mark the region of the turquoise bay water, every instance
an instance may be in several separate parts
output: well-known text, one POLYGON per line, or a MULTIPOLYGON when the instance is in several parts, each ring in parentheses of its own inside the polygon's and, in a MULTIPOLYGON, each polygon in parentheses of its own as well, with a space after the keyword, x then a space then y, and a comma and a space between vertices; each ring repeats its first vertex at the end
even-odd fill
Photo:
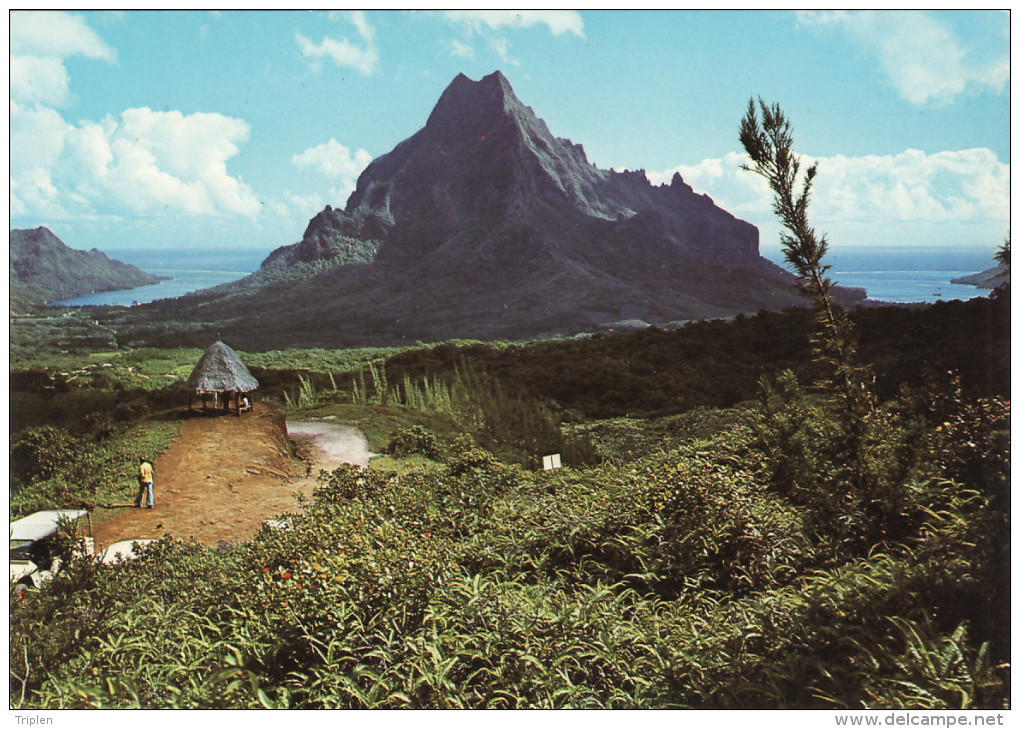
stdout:
MULTIPOLYGON (((857 248, 848 250, 830 249, 827 260, 831 267, 828 275, 841 285, 865 288, 871 300, 902 303, 913 302, 933 303, 942 300, 958 299, 963 300, 988 295, 989 291, 968 285, 950 284, 951 279, 985 270, 994 265, 994 249, 963 249, 857 248)), ((150 273, 172 276, 172 280, 133 289, 92 294, 54 303, 63 306, 132 305, 180 295, 242 278, 257 269, 270 251, 259 249, 189 249, 167 250, 125 249, 106 251, 111 258, 135 265, 150 273)), ((763 255, 782 266, 782 255, 776 251, 763 251, 763 255)))
POLYGON ((843 286, 865 288, 869 299, 873 300, 900 303, 922 302, 931 303, 941 300, 965 300, 988 295, 990 290, 964 284, 951 284, 951 279, 972 274, 976 272, 969 270, 947 271, 839 271, 832 269, 829 276, 843 286))
POLYGON ((126 249, 105 251, 110 258, 134 265, 149 273, 173 277, 155 284, 123 290, 95 293, 54 302, 55 306, 131 305, 150 302, 158 299, 175 297, 242 278, 256 270, 269 252, 261 249, 190 249, 168 250, 126 249))

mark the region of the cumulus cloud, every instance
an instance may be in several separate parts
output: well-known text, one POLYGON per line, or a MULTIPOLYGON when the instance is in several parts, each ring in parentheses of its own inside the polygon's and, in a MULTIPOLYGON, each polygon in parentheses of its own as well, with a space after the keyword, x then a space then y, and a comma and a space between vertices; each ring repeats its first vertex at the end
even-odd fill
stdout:
POLYGON ((571 10, 451 10, 445 12, 446 18, 465 25, 474 30, 484 27, 493 30, 522 28, 543 25, 555 36, 569 33, 584 38, 583 21, 579 12, 571 10))
POLYGON ((108 116, 100 122, 83 121, 77 125, 67 124, 55 110, 39 107, 11 106, 11 214, 60 218, 72 215, 165 214, 205 215, 232 214, 250 215, 259 212, 259 201, 248 186, 228 173, 226 163, 249 137, 249 127, 244 121, 216 114, 154 111, 145 107, 126 110, 118 117, 108 116))
MULTIPOLYGON (((926 227, 974 225, 1009 228, 1010 164, 1001 163, 992 151, 982 148, 929 154, 911 149, 892 155, 872 155, 857 157, 802 158, 805 166, 817 161, 819 169, 812 197, 812 222, 822 231, 841 229, 866 231, 879 240, 887 230, 904 226, 926 227)), ((770 192, 763 178, 740 169, 748 160, 743 153, 731 153, 722 158, 706 159, 697 164, 646 174, 652 184, 667 184, 677 171, 696 191, 706 193, 724 208, 765 228, 774 227, 770 192)))
POLYGON ((318 44, 299 33, 294 36, 301 56, 308 61, 314 72, 321 72, 323 60, 328 60, 339 66, 351 68, 363 76, 371 76, 379 69, 380 63, 379 51, 375 41, 375 30, 361 10, 345 15, 358 32, 361 41, 352 41, 346 38, 337 38, 325 37, 318 44))
POLYGON ((328 142, 308 149, 301 153, 293 156, 292 162, 299 167, 313 169, 328 178, 338 181, 338 185, 329 192, 334 200, 346 200, 354 190, 359 176, 372 160, 371 154, 361 148, 353 155, 348 148, 331 138, 328 142))
POLYGON ((10 13, 10 100, 20 103, 36 103, 59 107, 67 103, 69 96, 69 76, 64 64, 67 57, 78 56, 110 62, 116 61, 116 54, 96 33, 89 28, 82 17, 64 12, 40 11, 19 11, 10 13))
POLYGON ((64 213, 61 194, 54 181, 53 171, 64 152, 65 141, 70 128, 58 112, 50 108, 33 105, 25 108, 12 100, 10 114, 10 203, 12 216, 28 214, 34 212, 46 217, 59 217, 64 213))
POLYGON ((28 11, 11 13, 10 136, 10 204, 12 216, 61 220, 78 217, 179 214, 188 215, 255 214, 261 207, 251 188, 227 172, 227 161, 239 153, 239 146, 249 139, 249 127, 244 121, 213 113, 182 114, 178 111, 154 111, 148 108, 133 108, 97 121, 84 120, 71 125, 57 109, 70 101, 70 78, 63 61, 74 55, 113 63, 117 54, 79 16, 70 13, 28 11))
POLYGON ((903 99, 914 104, 947 104, 968 90, 1003 92, 1010 78, 1008 41, 1000 52, 991 48, 991 55, 974 53, 975 49, 966 48, 955 32, 932 15, 916 11, 805 11, 797 14, 800 27, 834 28, 843 32, 853 42, 873 55, 892 86, 903 99))
POLYGON ((10 98, 25 103, 37 103, 53 106, 62 106, 68 96, 69 86, 69 77, 62 59, 50 57, 25 55, 19 56, 11 55, 10 60, 10 98))
POLYGON ((28 55, 64 58, 75 55, 82 55, 89 58, 110 61, 116 61, 116 53, 89 27, 81 16, 61 11, 15 11, 10 13, 10 51, 12 55, 28 55))

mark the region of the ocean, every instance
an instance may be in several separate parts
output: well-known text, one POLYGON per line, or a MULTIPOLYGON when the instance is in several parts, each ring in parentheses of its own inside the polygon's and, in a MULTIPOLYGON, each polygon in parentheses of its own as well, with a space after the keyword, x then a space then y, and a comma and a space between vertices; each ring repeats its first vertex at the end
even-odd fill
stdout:
MULTIPOLYGON (((934 303, 941 300, 964 300, 989 295, 989 290, 963 284, 951 284, 952 279, 986 270, 996 264, 993 258, 996 249, 952 248, 936 248, 919 250, 915 248, 860 248, 842 249, 830 247, 825 260, 831 267, 827 276, 842 286, 864 288, 869 299, 894 303, 934 303)), ((778 252, 762 252, 771 260, 783 266, 782 253, 778 252)))
MULTIPOLYGON (((828 276, 841 285, 865 288, 870 299, 898 303, 921 302, 927 303, 955 299, 963 300, 988 295, 989 291, 972 286, 950 283, 951 279, 985 270, 996 264, 992 257, 996 250, 952 249, 869 248, 841 249, 830 248, 826 261, 831 265, 828 276)), ((126 249, 105 251, 109 257, 137 266, 150 273, 171 276, 172 280, 133 289, 91 294, 53 303, 60 306, 129 305, 176 296, 242 278, 257 269, 270 251, 261 249, 236 249, 186 249, 168 250, 126 249)), ((782 266, 782 254, 776 251, 763 251, 763 255, 782 266)))

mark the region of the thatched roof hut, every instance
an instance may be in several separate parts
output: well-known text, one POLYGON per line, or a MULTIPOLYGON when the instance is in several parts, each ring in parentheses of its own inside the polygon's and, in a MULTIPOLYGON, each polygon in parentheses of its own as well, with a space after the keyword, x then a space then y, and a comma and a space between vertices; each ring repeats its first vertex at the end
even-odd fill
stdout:
POLYGON ((186 387, 190 395, 200 397, 204 402, 210 395, 217 404, 222 400, 228 410, 230 400, 234 399, 239 413, 242 407, 241 396, 254 392, 259 386, 258 380, 251 374, 234 350, 220 340, 207 348, 187 380, 186 387))

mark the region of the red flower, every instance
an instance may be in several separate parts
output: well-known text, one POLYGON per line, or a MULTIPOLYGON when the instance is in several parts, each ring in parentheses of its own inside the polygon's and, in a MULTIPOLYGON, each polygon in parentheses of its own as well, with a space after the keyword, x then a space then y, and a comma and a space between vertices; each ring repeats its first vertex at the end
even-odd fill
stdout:
POLYGON ((262 571, 264 572, 262 573, 267 573, 270 571, 269 568, 270 567, 263 567, 262 571))
POLYGON ((287 571, 282 574, 282 578, 285 579, 289 579, 291 576, 291 572, 287 571))
POLYGON ((424 534, 425 537, 430 537, 431 535, 432 534, 428 531, 424 532, 424 534))

